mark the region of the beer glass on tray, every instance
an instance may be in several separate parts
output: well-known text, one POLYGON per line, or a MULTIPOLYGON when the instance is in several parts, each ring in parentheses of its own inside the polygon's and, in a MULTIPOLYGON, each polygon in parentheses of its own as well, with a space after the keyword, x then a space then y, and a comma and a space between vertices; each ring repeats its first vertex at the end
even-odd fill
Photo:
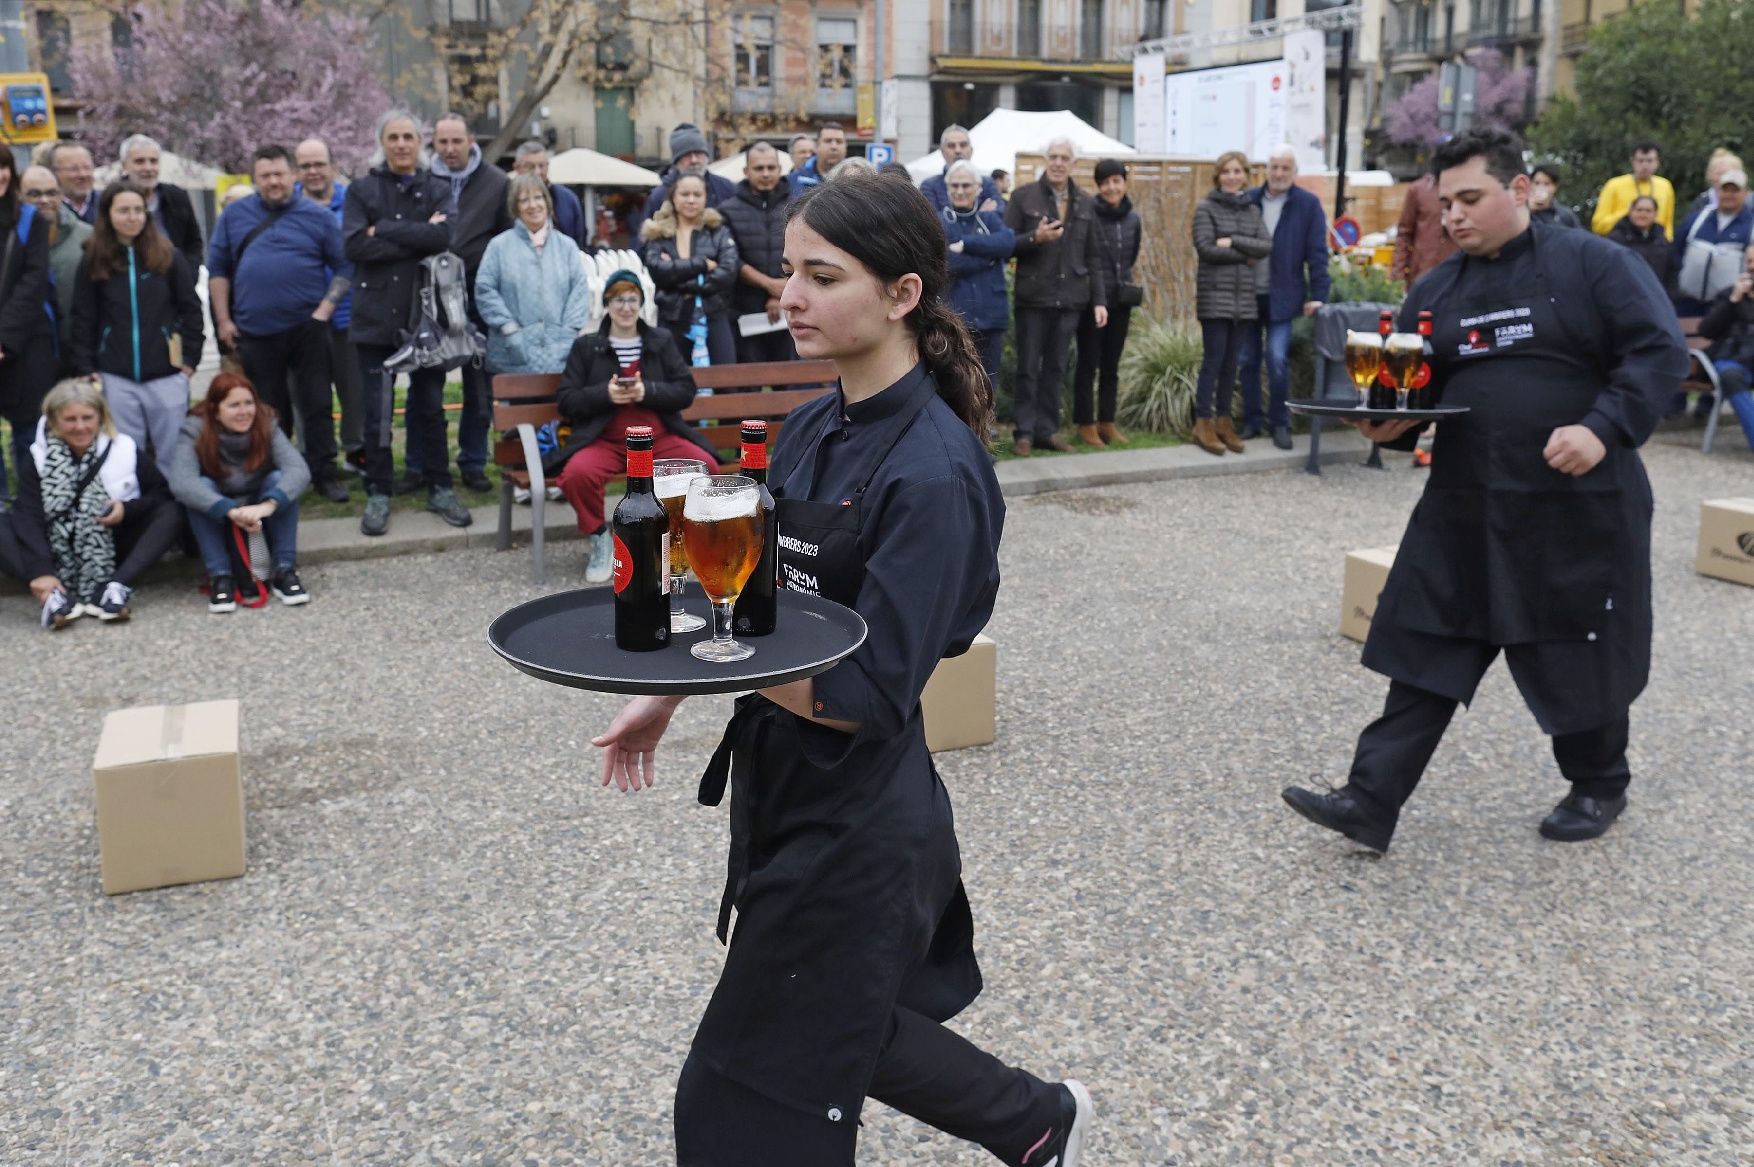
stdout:
POLYGON ((712 604, 712 639, 695 643, 690 649, 695 657, 712 662, 732 662, 752 656, 755 650, 732 639, 733 607, 760 559, 764 540, 764 519, 758 485, 753 479, 738 475, 706 475, 693 477, 688 483, 683 512, 683 535, 690 566, 712 604))
POLYGON ((705 621, 682 610, 680 600, 690 567, 684 539, 683 512, 688 483, 692 478, 708 474, 704 461, 689 459, 660 459, 653 463, 655 493, 665 509, 669 524, 671 629, 673 633, 691 632, 704 627, 705 621))
POLYGON ((1397 409, 1404 410, 1408 408, 1409 393, 1419 373, 1424 357, 1424 340, 1419 334, 1396 332, 1386 338, 1383 345, 1383 364, 1394 384, 1397 396, 1397 409))
POLYGON ((1384 356, 1384 339, 1376 333, 1349 329, 1346 335, 1345 356, 1347 372, 1358 393, 1358 407, 1363 408, 1369 405, 1370 388, 1377 380, 1384 356))

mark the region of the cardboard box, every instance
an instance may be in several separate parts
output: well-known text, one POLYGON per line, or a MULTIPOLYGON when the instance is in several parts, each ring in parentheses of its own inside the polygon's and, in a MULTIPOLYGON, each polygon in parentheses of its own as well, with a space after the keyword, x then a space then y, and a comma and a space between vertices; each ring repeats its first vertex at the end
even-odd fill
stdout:
POLYGON ((1359 550, 1348 553, 1345 560, 1341 617, 1339 631, 1344 636, 1362 643, 1367 637, 1379 596, 1397 551, 1397 545, 1384 548, 1359 550))
POLYGON ((982 633, 977 636, 965 654, 940 661, 922 694, 922 712, 928 749, 937 752, 990 744, 995 740, 996 666, 996 643, 982 633))
POLYGON ((1703 501, 1696 559, 1696 571, 1701 574, 1754 587, 1754 498, 1735 498, 1703 501))
POLYGON ((153 706, 112 711, 106 719, 93 765, 103 892, 110 894, 237 876, 245 872, 244 812, 238 744, 239 706, 235 698, 180 706, 153 706))

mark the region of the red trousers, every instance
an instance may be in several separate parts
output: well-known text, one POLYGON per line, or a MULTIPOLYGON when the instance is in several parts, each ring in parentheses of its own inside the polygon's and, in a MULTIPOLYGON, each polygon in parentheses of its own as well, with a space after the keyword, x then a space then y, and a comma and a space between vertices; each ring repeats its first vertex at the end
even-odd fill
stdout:
MULTIPOLYGON (((575 453, 563 467, 556 484, 576 512, 580 531, 587 536, 600 532, 605 526, 604 487, 610 480, 625 474, 626 463, 624 439, 602 437, 575 453)), ((708 473, 719 473, 717 461, 694 442, 665 430, 660 430, 654 436, 654 459, 677 458, 695 459, 706 463, 708 473)))

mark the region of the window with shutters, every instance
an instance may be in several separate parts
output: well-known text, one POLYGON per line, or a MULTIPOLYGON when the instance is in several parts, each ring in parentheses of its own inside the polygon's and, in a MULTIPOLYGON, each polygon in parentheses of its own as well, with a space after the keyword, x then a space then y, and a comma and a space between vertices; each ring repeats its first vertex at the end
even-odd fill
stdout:
POLYGON ((855 113, 857 109, 857 78, 856 74, 858 27, 857 17, 818 17, 816 24, 816 110, 825 113, 855 113))

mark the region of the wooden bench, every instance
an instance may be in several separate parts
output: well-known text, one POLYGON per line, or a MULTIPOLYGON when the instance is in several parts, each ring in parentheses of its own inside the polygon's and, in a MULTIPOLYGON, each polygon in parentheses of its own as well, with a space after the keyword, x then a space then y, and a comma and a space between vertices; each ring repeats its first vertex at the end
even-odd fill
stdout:
MULTIPOLYGON (((740 423, 744 420, 768 420, 770 441, 777 440, 789 412, 826 392, 838 381, 832 361, 792 361, 705 367, 694 370, 696 387, 714 392, 698 395, 682 416, 695 423, 725 468, 736 465, 740 451, 740 423)), ((557 399, 559 374, 500 374, 493 378, 493 429, 503 436, 495 442, 494 456, 501 478, 497 548, 504 551, 511 546, 514 487, 527 489, 531 494, 533 577, 538 584, 544 581, 544 553, 546 486, 535 434, 540 427, 559 418, 557 399)))
POLYGON ((1709 454, 1714 440, 1720 416, 1725 400, 1719 376, 1706 351, 1715 342, 1697 333, 1701 317, 1680 317, 1679 324, 1688 347, 1691 360, 1690 370, 1680 387, 1683 393, 1709 393, 1714 397, 1700 452, 1709 454))

